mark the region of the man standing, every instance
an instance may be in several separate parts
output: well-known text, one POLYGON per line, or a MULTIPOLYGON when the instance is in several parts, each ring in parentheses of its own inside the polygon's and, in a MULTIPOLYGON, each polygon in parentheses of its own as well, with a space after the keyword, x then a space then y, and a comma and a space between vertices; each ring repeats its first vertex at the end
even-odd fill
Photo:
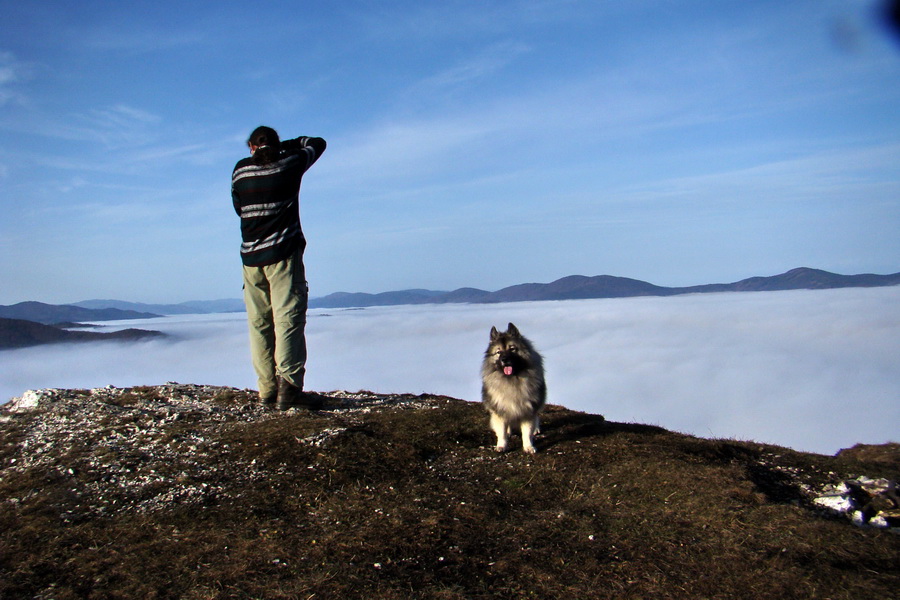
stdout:
POLYGON ((303 386, 307 356, 305 330, 308 295, 303 258, 306 242, 301 228, 299 212, 299 194, 302 176, 324 152, 327 143, 320 137, 301 137, 281 142, 275 129, 258 126, 247 140, 252 155, 237 162, 232 175, 232 197, 234 209, 241 219, 244 297, 248 315, 252 361, 257 374, 260 399, 265 405, 276 405, 281 411, 296 406, 314 409, 322 405, 317 396, 304 393, 303 386))

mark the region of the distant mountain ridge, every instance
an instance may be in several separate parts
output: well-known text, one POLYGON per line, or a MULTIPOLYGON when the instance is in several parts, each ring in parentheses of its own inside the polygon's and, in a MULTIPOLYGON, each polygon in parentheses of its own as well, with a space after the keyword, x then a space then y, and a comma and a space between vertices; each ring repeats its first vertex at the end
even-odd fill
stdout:
POLYGON ((413 304, 448 303, 490 303, 557 300, 613 298, 651 296, 669 296, 698 293, 772 291, 807 289, 828 289, 854 287, 886 287, 900 284, 900 273, 885 275, 868 274, 842 275, 816 269, 801 267, 776 276, 750 278, 727 284, 711 284, 683 287, 664 287, 634 279, 605 275, 590 277, 578 275, 568 276, 547 284, 533 283, 515 285, 493 292, 472 288, 462 288, 449 292, 437 292, 426 290, 409 290, 376 294, 356 293, 337 293, 310 300, 310 308, 342 308, 413 304))
POLYGON ((237 299, 207 301, 195 301, 178 304, 151 304, 113 300, 90 300, 64 305, 54 305, 31 301, 23 302, 7 306, 0 305, 0 318, 25 320, 50 325, 65 323, 101 322, 109 321, 157 318, 166 315, 201 314, 240 312, 245 310, 243 300, 237 299))
POLYGON ((94 310, 110 308, 116 308, 122 310, 140 311, 159 315, 204 314, 236 312, 241 312, 245 310, 243 299, 225 299, 205 301, 191 301, 175 304, 152 304, 104 299, 94 299, 74 303, 71 305, 94 310))
MULTIPOLYGON (((483 304, 508 302, 665 296, 699 293, 775 291, 806 289, 826 289, 856 287, 886 287, 900 284, 900 273, 885 275, 870 274, 842 275, 816 269, 801 267, 773 276, 748 278, 736 282, 680 287, 665 287, 634 279, 607 275, 593 276, 571 275, 546 284, 528 283, 513 285, 494 292, 468 287, 450 291, 411 289, 372 294, 340 292, 310 299, 309 308, 360 308, 380 306, 457 303, 483 304)), ((143 319, 169 315, 241 312, 245 310, 242 298, 208 301, 194 301, 177 304, 151 304, 113 300, 88 300, 66 305, 51 305, 38 302, 24 302, 9 306, 0 306, 0 318, 22 319, 48 324, 64 322, 91 322, 130 319, 143 319)))
POLYGON ((144 312, 107 307, 95 309, 84 308, 76 305, 53 305, 32 301, 28 301, 6 306, 0 306, 0 318, 25 320, 49 325, 66 322, 88 322, 154 318, 161 315, 144 312))

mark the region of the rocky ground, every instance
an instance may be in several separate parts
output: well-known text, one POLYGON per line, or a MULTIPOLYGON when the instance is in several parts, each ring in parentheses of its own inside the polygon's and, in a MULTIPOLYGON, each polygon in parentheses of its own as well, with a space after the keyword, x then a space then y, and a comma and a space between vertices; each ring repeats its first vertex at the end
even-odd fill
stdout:
MULTIPOLYGON (((230 446, 221 443, 220 434, 231 425, 259 423, 283 418, 284 414, 261 406, 252 392, 231 388, 171 383, 159 386, 126 389, 111 387, 88 390, 31 390, 10 403, 0 421, 9 424, 27 421, 27 433, 17 442, 18 450, 3 470, 21 474, 37 471, 71 480, 71 492, 79 499, 72 512, 61 515, 65 522, 94 516, 166 509, 174 503, 203 505, 216 499, 227 498, 234 490, 272 477, 272 473, 252 459, 228 452, 230 446), (202 481, 194 475, 203 472, 202 481)), ((337 393, 331 394, 325 414, 340 416, 341 423, 295 439, 298 444, 319 447, 349 429, 362 415, 385 406, 402 409, 436 408, 435 402, 409 396, 337 393)), ((13 504, 27 499, 7 498, 13 504)), ((41 489, 32 489, 29 494, 40 495, 41 489)))
POLYGON ((900 478, 900 447, 857 447, 830 458, 749 442, 699 439, 650 426, 606 422, 602 417, 548 406, 536 457, 516 451, 494 454, 486 417, 479 405, 447 397, 330 392, 322 412, 276 411, 262 407, 250 390, 172 383, 148 387, 29 391, 2 408, 0 420, 0 598, 160 597, 165 598, 566 598, 584 597, 849 598, 864 593, 890 598, 900 583, 900 543, 895 482, 900 478))

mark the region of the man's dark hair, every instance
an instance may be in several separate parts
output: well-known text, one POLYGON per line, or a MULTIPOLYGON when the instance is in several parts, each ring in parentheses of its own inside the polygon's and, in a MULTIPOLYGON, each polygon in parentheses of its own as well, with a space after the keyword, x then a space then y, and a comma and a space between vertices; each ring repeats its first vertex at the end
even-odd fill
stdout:
POLYGON ((254 163, 258 165, 264 165, 275 161, 280 153, 281 149, 281 143, 278 134, 274 129, 264 126, 259 126, 250 135, 248 142, 259 148, 253 154, 254 163))

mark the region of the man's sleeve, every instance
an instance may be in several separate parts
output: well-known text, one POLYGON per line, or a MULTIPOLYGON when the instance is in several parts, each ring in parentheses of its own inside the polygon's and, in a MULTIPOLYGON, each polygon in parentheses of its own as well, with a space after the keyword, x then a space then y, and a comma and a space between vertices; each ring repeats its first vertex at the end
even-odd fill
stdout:
POLYGON ((326 148, 326 142, 323 138, 303 136, 298 138, 282 141, 282 148, 306 156, 307 162, 306 169, 313 165, 324 152, 326 148))
POLYGON ((233 188, 232 189, 232 196, 233 206, 235 211, 238 216, 241 216, 240 202, 233 188))
MULTIPOLYGON (((235 189, 234 182, 234 173, 232 176, 232 184, 231 189, 233 206, 236 213, 240 218, 241 215, 241 206, 239 197, 235 189)), ((235 171, 237 168, 235 166, 235 171)))

